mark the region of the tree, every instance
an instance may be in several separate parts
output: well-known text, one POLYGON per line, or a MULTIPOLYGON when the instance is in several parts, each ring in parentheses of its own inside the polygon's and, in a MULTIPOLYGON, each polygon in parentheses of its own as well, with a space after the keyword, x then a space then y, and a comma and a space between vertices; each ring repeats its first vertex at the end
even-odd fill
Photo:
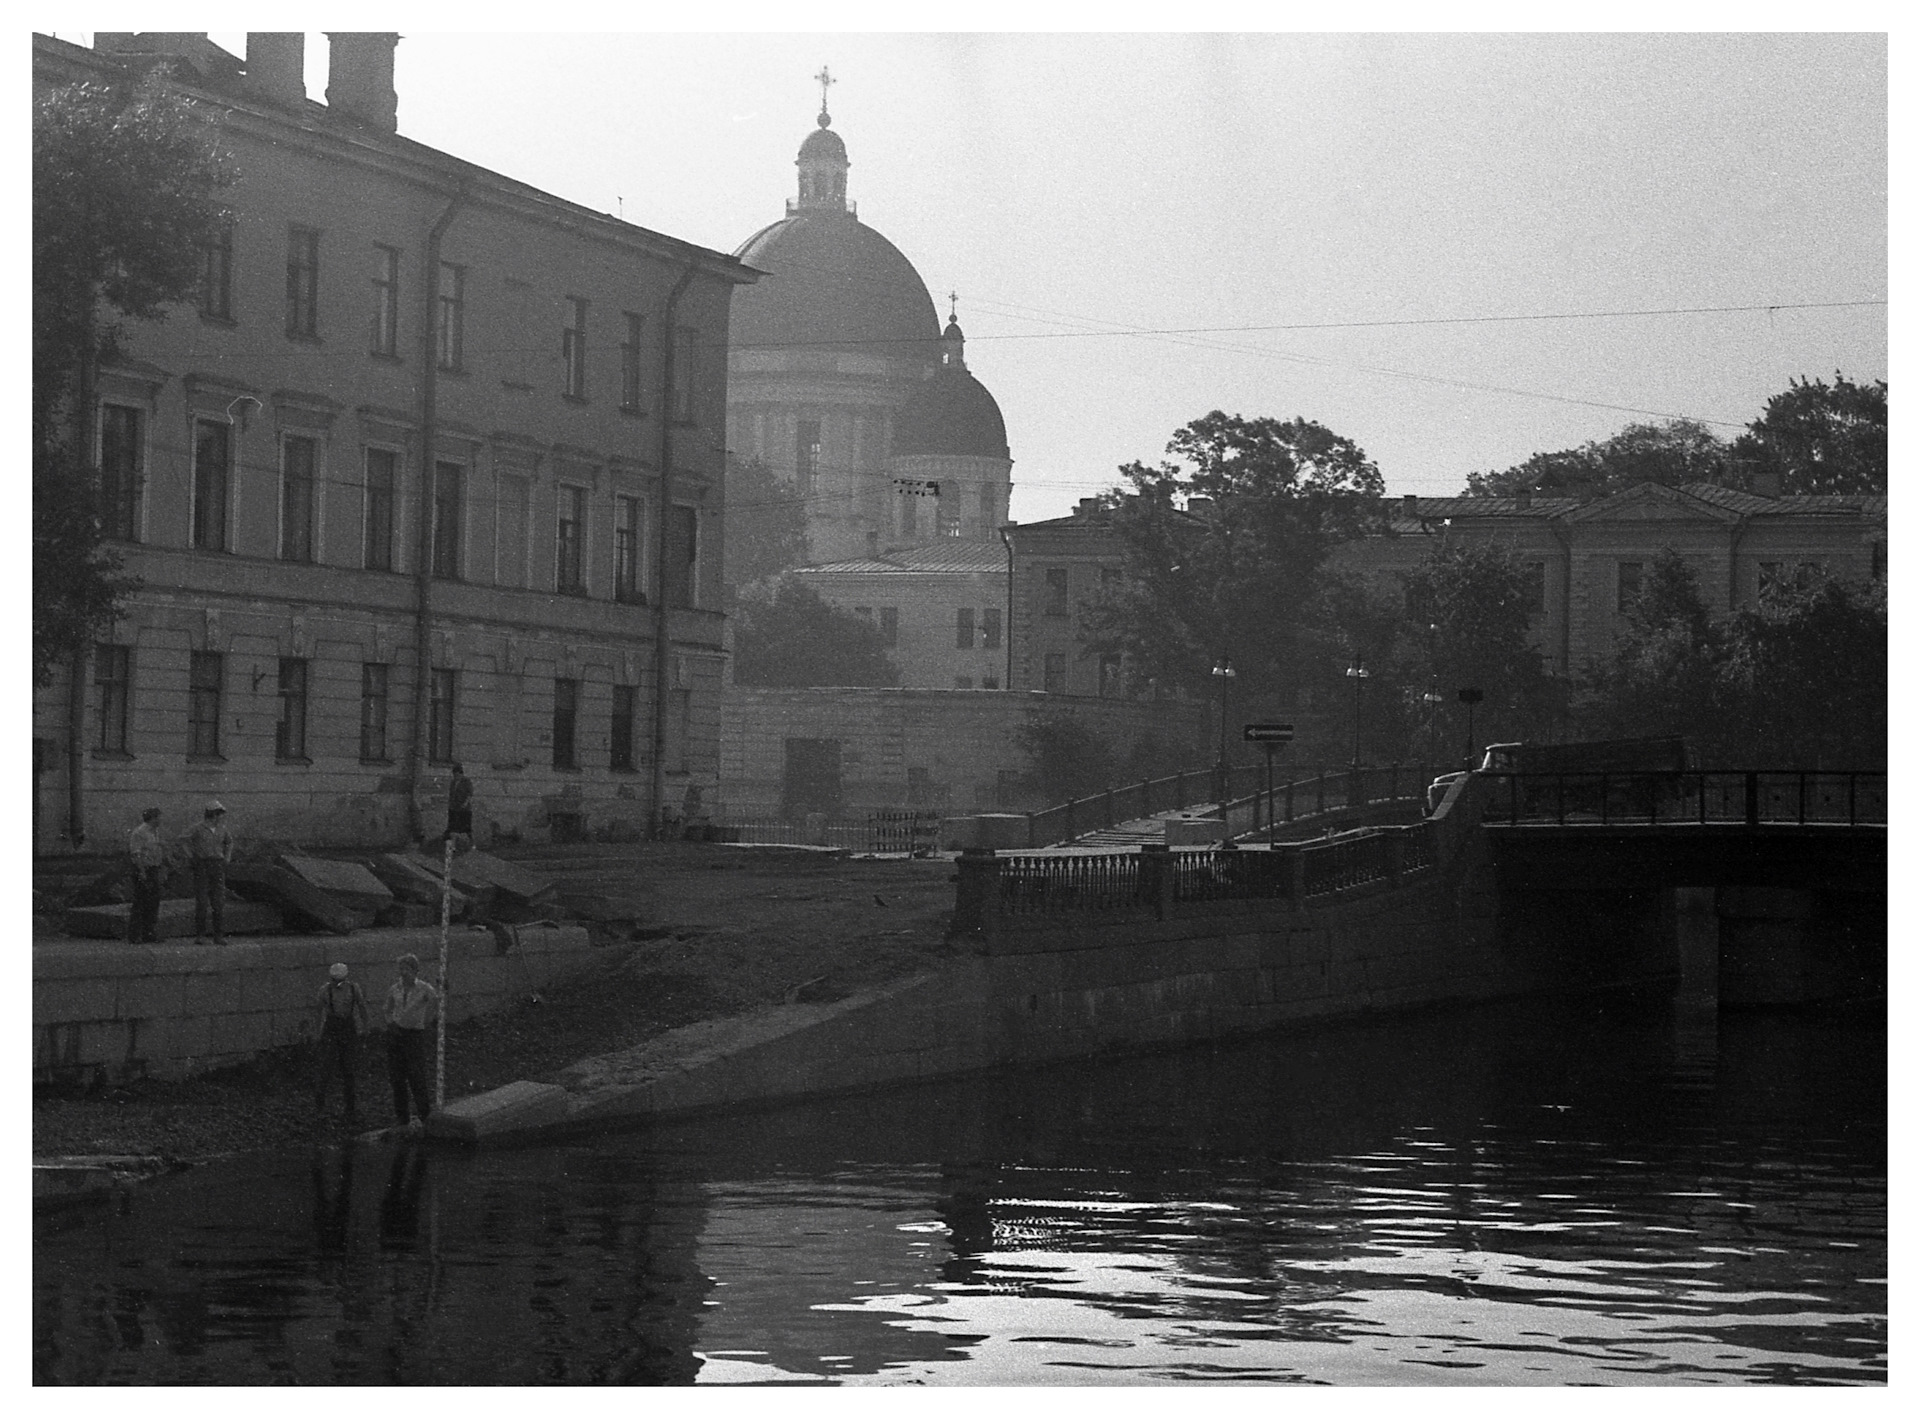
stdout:
POLYGON ((1750 487, 1755 474, 1769 472, 1779 475, 1781 491, 1790 494, 1871 494, 1887 492, 1888 431, 1887 384, 1884 379, 1857 385, 1836 370, 1833 384, 1803 379, 1791 381, 1789 389, 1770 398, 1761 416, 1734 442, 1732 453, 1744 486, 1750 487))
POLYGON ((805 496, 790 484, 779 479, 759 460, 727 455, 724 561, 730 594, 736 596, 743 589, 806 563, 808 556, 805 496))
POLYGON ((1784 584, 1764 595, 1759 605, 1737 611, 1728 626, 1723 672, 1726 735, 1742 752, 1742 765, 1872 769, 1886 763, 1888 674, 1886 593, 1884 583, 1864 584, 1817 576, 1805 582, 1784 584))
POLYGON ((761 687, 888 686, 898 684, 898 672, 887 654, 880 632, 865 619, 831 606, 812 590, 788 578, 740 592, 735 617, 735 680, 738 685, 761 687))
POLYGON ((1466 492, 1470 495, 1508 495, 1528 490, 1547 496, 1604 496, 1648 481, 1675 486, 1691 483, 1725 483, 1729 481, 1729 446, 1704 425, 1694 420, 1678 419, 1655 423, 1633 423, 1605 440, 1591 441, 1574 449, 1534 454, 1521 463, 1497 472, 1469 473, 1466 492))
POLYGON ((1377 468, 1357 445, 1309 420, 1242 417, 1214 411, 1176 431, 1167 448, 1176 461, 1127 464, 1119 470, 1132 492, 1116 491, 1104 499, 1112 526, 1123 546, 1124 575, 1106 586, 1100 599, 1083 608, 1083 627, 1091 651, 1127 654, 1135 677, 1186 688, 1203 700, 1212 695, 1212 666, 1225 655, 1236 669, 1235 697, 1250 705, 1290 692, 1310 674, 1323 674, 1333 633, 1318 614, 1317 576, 1333 547, 1376 527, 1384 486, 1377 468))
POLYGON ((1606 660, 1589 667, 1582 682, 1581 731, 1594 738, 1684 735, 1701 751, 1719 753, 1724 732, 1723 638, 1712 623, 1691 567, 1672 548, 1665 548, 1651 561, 1641 589, 1626 611, 1626 623, 1606 660))
POLYGON ((1027 785, 1046 803, 1054 804, 1100 792, 1116 780, 1116 757, 1108 741, 1069 714, 1059 714, 1027 721, 1016 730, 1015 740, 1028 759, 1027 785))
POLYGON ((32 164, 33 246, 32 419, 34 492, 34 679, 45 684, 57 662, 84 648, 135 585, 100 542, 98 476, 85 433, 92 370, 116 355, 122 320, 156 320, 195 291, 204 251, 225 216, 216 196, 234 177, 217 151, 211 122, 151 77, 135 89, 85 84, 55 90, 34 103, 32 164))

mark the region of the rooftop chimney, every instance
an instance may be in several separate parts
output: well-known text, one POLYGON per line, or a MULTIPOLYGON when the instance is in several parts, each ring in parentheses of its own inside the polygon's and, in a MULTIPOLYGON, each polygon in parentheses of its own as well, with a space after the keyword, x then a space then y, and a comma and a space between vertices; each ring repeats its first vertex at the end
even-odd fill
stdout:
POLYGON ((1417 494, 1403 494, 1402 499, 1403 512, 1409 515, 1417 515, 1419 500, 1417 494))
POLYGON ((328 106, 338 113, 385 132, 395 132, 397 125, 397 97, 394 86, 394 49, 401 37, 396 33, 329 32, 329 79, 326 94, 328 106))
POLYGON ((1094 515, 1099 511, 1100 503, 1098 497, 1079 498, 1074 515, 1083 517, 1094 515))
POLYGON ((304 82, 304 33, 275 33, 248 32, 246 46, 246 79, 249 88, 262 98, 284 106, 297 107, 307 98, 304 82))

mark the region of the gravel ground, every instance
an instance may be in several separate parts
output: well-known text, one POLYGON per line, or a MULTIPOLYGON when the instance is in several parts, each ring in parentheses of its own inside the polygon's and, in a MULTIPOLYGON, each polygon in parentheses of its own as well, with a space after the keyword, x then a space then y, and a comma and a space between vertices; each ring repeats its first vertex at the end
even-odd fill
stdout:
MULTIPOLYGON (((563 864, 527 852, 512 854, 560 878, 564 888, 623 897, 636 906, 638 938, 616 964, 594 977, 551 987, 508 1012, 449 1026, 447 1094, 458 1097, 519 1079, 544 1080, 582 1058, 626 1047, 681 1025, 723 1017, 794 995, 827 1000, 937 964, 953 955, 942 939, 953 899, 951 862, 856 859, 692 844, 648 844, 570 851, 563 864)), ((33 1155, 151 1154, 186 1162, 328 1138, 393 1121, 378 1034, 360 1043, 358 1125, 341 1118, 337 1085, 325 1118, 314 1109, 315 1051, 310 1047, 283 1049, 245 1066, 183 1081, 137 1080, 76 1098, 37 1093, 33 1109, 33 1155)))

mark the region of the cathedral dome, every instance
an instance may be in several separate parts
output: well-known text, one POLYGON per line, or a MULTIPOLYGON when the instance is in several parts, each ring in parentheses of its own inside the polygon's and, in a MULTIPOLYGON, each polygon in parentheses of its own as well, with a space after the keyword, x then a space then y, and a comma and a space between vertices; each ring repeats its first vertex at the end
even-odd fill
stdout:
POLYGON ((758 284, 737 289, 732 300, 731 338, 734 349, 846 346, 851 352, 932 362, 938 355, 939 322, 927 287, 906 257, 884 237, 848 213, 816 209, 799 212, 756 233, 734 253, 742 262, 768 273, 758 284))
POLYGON ((985 457, 1004 460, 1010 458, 1003 416, 993 396, 961 363, 944 364, 914 392, 896 418, 892 451, 896 457, 929 454, 985 457))

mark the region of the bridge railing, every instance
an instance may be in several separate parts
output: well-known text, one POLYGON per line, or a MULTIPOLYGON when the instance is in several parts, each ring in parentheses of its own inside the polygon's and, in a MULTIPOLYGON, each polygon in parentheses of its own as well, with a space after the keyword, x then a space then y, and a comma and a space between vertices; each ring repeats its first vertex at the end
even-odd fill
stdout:
POLYGON ((1788 824, 1885 825, 1888 817, 1885 771, 1696 770, 1677 772, 1619 773, 1491 773, 1483 820, 1491 823, 1619 826, 1696 824, 1777 825, 1788 824))
POLYGON ((954 930, 986 930, 997 925, 1066 924, 1062 918, 1167 917, 1189 904, 1220 901, 1303 900, 1374 882, 1392 880, 1433 867, 1432 824, 1420 824, 1355 831, 1312 843, 1282 845, 1271 850, 1233 848, 1177 850, 1152 845, 1136 852, 997 855, 990 849, 970 849, 960 855, 954 930))

